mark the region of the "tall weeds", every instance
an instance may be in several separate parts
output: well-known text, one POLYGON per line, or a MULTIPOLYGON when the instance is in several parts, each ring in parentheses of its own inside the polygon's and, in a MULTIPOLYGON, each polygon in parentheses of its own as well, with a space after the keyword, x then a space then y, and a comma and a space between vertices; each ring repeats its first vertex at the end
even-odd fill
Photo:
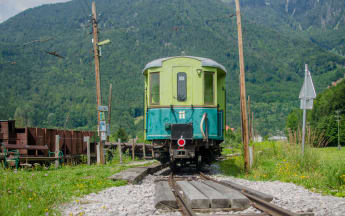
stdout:
MULTIPOLYGON (((325 147, 329 144, 330 140, 326 138, 325 133, 324 131, 320 131, 313 128, 308 125, 306 127, 305 140, 305 144, 310 146, 317 147, 325 147)), ((288 132, 288 140, 290 144, 294 144, 296 145, 302 143, 302 130, 303 129, 299 128, 295 131, 289 129, 288 132)))

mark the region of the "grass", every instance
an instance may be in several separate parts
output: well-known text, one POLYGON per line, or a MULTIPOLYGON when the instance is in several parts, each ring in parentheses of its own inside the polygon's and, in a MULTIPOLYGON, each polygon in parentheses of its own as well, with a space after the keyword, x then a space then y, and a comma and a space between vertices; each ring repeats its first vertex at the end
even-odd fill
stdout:
MULTIPOLYGON (((112 162, 106 165, 93 165, 89 166, 85 165, 70 166, 66 165, 58 169, 51 167, 46 168, 42 167, 34 169, 21 169, 17 171, 0 168, 0 215, 61 215, 56 208, 63 203, 73 201, 78 201, 78 197, 110 187, 115 186, 121 186, 127 184, 125 181, 113 181, 106 178, 132 166, 128 165, 120 165, 117 154, 112 162)), ((129 162, 130 160, 128 156, 123 157, 124 162, 129 162)))
POLYGON ((245 173, 243 169, 243 161, 242 157, 237 157, 220 162, 220 167, 224 174, 244 178, 251 180, 277 180, 285 182, 291 182, 302 186, 313 191, 345 198, 345 147, 340 151, 333 147, 325 148, 314 148, 306 147, 304 155, 301 154, 300 146, 290 145, 286 143, 268 142, 264 142, 259 144, 255 144, 255 159, 253 167, 249 173, 245 173))

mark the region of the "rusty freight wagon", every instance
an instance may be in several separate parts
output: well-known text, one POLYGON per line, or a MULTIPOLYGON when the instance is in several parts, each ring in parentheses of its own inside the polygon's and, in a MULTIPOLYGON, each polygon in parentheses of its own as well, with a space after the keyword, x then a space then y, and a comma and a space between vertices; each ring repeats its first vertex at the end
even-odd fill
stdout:
MULTIPOLYGON (((15 120, 0 120, 0 142, 2 157, 12 151, 16 153, 21 161, 36 161, 49 160, 51 154, 49 153, 55 152, 56 135, 59 135, 59 149, 62 153, 65 159, 70 159, 77 158, 87 153, 87 145, 84 141, 84 137, 94 137, 95 133, 91 131, 78 131, 64 130, 41 128, 31 128, 27 127, 23 128, 15 128, 15 120)), ((90 143, 90 150, 91 154, 95 154, 95 143, 90 143)))

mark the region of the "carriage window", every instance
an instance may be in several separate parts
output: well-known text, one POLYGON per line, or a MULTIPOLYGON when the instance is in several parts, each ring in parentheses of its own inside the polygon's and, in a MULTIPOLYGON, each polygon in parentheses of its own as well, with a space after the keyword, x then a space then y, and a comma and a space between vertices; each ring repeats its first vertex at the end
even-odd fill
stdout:
POLYGON ((151 104, 159 104, 160 102, 160 94, 159 96, 160 88, 160 76, 159 72, 154 72, 156 73, 150 73, 150 100, 151 104))
POLYGON ((205 72, 204 75, 204 103, 207 104, 214 104, 214 80, 213 82, 214 77, 214 73, 212 72, 205 72))
POLYGON ((177 73, 177 100, 180 101, 186 101, 187 97, 187 76, 185 72, 181 72, 177 73))

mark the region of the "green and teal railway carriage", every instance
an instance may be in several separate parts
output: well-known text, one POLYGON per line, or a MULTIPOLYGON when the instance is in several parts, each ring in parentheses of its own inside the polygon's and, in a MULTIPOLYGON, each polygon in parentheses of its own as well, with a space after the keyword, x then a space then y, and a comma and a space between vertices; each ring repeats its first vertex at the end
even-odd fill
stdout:
POLYGON ((164 163, 169 162, 173 165, 196 164, 197 166, 201 163, 209 163, 213 161, 221 154, 220 143, 224 140, 226 102, 225 85, 226 69, 218 63, 210 59, 190 56, 177 56, 157 59, 147 64, 143 70, 145 78, 145 139, 153 142, 154 148, 154 157, 164 163))

